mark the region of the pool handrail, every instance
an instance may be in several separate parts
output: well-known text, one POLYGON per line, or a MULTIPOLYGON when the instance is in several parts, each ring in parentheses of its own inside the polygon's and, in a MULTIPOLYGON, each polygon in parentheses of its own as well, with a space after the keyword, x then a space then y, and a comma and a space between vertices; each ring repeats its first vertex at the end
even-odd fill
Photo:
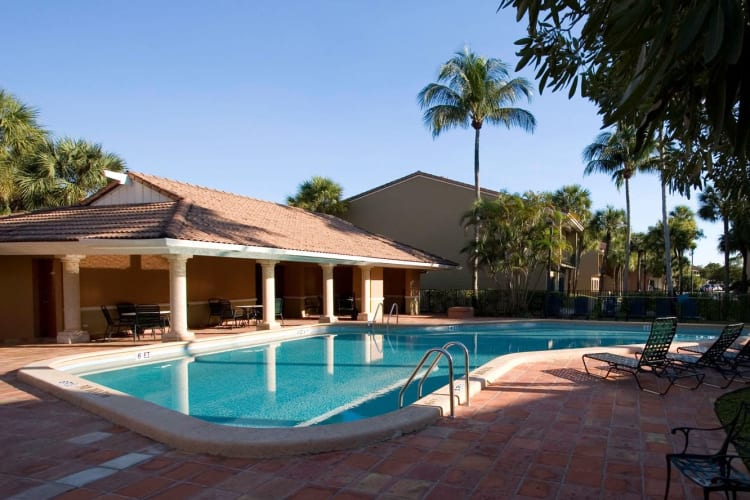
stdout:
POLYGON ((454 373, 452 357, 447 350, 440 348, 432 348, 427 350, 407 381, 402 388, 399 393, 398 401, 399 405, 399 409, 403 408, 403 400, 405 391, 414 379, 426 361, 433 352, 439 353, 437 357, 443 355, 448 359, 449 373, 449 394, 450 418, 455 418, 454 399, 453 374, 454 373))
MULTIPOLYGON (((469 352, 466 346, 462 343, 458 341, 450 341, 442 346, 442 349, 446 351, 453 346, 458 346, 464 351, 465 369, 465 388, 466 406, 470 406, 469 381, 469 373, 470 369, 469 356, 469 352)), ((430 365, 421 379, 418 386, 418 398, 422 398, 422 389, 425 381, 433 369, 437 364, 442 354, 438 354, 430 365)))

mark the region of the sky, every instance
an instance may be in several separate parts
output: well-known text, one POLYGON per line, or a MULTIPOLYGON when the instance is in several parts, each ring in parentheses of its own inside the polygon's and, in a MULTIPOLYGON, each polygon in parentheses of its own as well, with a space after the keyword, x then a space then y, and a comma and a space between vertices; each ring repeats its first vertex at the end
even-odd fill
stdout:
MULTIPOLYGON (((440 65, 466 46, 479 55, 503 59, 513 71, 517 62, 515 41, 524 35, 525 25, 516 23, 513 10, 496 11, 500 0, 380 0, 372 2, 337 0, 266 2, 255 1, 29 0, 4 3, 0 46, 4 47, 0 75, 0 87, 39 111, 38 121, 56 137, 84 138, 123 158, 128 169, 280 203, 296 193, 299 184, 315 175, 329 177, 342 186, 346 198, 420 170, 473 185, 473 129, 451 129, 434 139, 424 124, 416 96, 425 85, 435 81, 440 65)), ((576 183, 590 190, 594 210, 608 206, 625 209, 625 196, 604 173, 584 177, 581 152, 601 131, 601 119, 588 101, 548 91, 539 96, 532 67, 512 75, 529 78, 535 90, 532 101, 518 104, 535 115, 538 124, 534 134, 485 125, 481 130, 480 161, 481 186, 510 192, 551 191, 576 183)), ((655 174, 639 174, 631 180, 632 229, 643 232, 661 220, 660 185, 655 174)), ((704 234, 694 254, 695 265, 724 261, 716 248, 721 226, 698 220, 704 234)), ((681 204, 697 209, 697 192, 688 199, 670 195, 668 209, 681 204)))

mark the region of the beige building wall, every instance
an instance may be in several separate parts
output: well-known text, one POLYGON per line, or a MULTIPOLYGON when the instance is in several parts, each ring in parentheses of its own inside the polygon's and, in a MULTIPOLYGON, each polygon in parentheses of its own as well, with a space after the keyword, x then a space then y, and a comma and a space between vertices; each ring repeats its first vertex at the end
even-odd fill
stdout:
POLYGON ((35 297, 34 282, 30 279, 32 275, 33 263, 31 257, 0 257, 0 275, 2 279, 2 286, 0 286, 0 314, 4 320, 0 322, 0 341, 12 343, 30 341, 36 337, 38 328, 36 324, 35 297))
MULTIPOLYGON (((473 188, 442 179, 418 175, 400 182, 394 183, 349 200, 349 210, 344 217, 355 225, 458 263, 463 268, 455 271, 433 271, 425 273, 421 278, 421 288, 468 289, 472 288, 472 273, 465 254, 460 251, 473 234, 465 232, 461 224, 461 217, 470 210, 475 199, 473 188)), ((480 272, 480 288, 493 286, 493 281, 480 272)))

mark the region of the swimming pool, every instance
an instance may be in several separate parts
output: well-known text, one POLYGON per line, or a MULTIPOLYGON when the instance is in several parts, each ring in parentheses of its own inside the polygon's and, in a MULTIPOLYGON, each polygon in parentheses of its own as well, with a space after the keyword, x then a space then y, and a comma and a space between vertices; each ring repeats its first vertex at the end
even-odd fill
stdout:
MULTIPOLYGON (((140 434, 183 451, 231 457, 258 458, 281 457, 353 448, 389 439, 424 428, 449 413, 451 399, 445 387, 431 393, 414 404, 370 418, 326 425, 312 425, 300 427, 242 427, 235 425, 221 425, 184 414, 82 378, 76 374, 93 374, 118 368, 174 363, 178 358, 183 366, 189 366, 191 359, 222 352, 243 350, 322 335, 343 335, 350 333, 384 335, 376 338, 375 350, 388 350, 397 336, 399 341, 414 334, 403 328, 383 334, 364 328, 335 325, 324 327, 290 327, 274 331, 241 333, 183 342, 159 343, 71 355, 32 363, 18 371, 18 379, 140 434)), ((511 339, 514 330, 535 341, 541 352, 515 352, 497 357, 472 372, 469 387, 470 394, 477 394, 487 384, 495 383, 516 366, 537 360, 550 361, 549 347, 572 347, 572 336, 562 334, 568 326, 583 330, 593 325, 599 330, 591 341, 598 347, 579 349, 560 354, 563 358, 576 357, 610 343, 644 342, 648 329, 648 324, 629 324, 581 322, 511 321, 500 323, 426 328, 422 331, 448 335, 463 333, 476 334, 479 341, 490 328, 506 334, 507 351, 519 351, 522 345, 511 339), (558 334, 550 337, 550 328, 558 334)), ((719 328, 688 330, 680 326, 677 341, 715 337, 719 328)), ((170 390, 175 394, 188 394, 187 377, 176 377, 170 390)), ((611 351, 626 354, 634 350, 629 347, 612 347, 611 351)), ((341 371, 334 356, 334 373, 341 371)), ((456 396, 462 399, 463 391, 457 391, 456 396)), ((183 404, 190 405, 190 399, 183 399, 183 404)), ((460 371, 460 355, 456 361, 460 371)))
MULTIPOLYGON (((243 427, 298 427, 346 422, 388 413, 398 408, 398 393, 426 351, 454 340, 463 343, 469 350, 471 371, 502 355, 519 352, 643 343, 648 335, 648 325, 635 324, 619 325, 523 322, 500 324, 477 324, 414 328, 396 328, 385 332, 359 327, 337 325, 316 329, 314 334, 261 345, 240 346, 233 349, 197 354, 190 353, 152 363, 140 363, 114 370, 88 367, 72 371, 87 380, 208 422, 243 427)), ((425 383, 423 392, 428 393, 447 384, 447 362, 443 360, 425 383)), ((465 372, 462 350, 453 348, 455 378, 459 379, 465 372)), ((689 334, 680 331, 677 340, 692 340, 712 335, 713 331, 691 330, 689 334)), ((405 405, 417 400, 417 384, 412 384, 405 395, 405 405)))

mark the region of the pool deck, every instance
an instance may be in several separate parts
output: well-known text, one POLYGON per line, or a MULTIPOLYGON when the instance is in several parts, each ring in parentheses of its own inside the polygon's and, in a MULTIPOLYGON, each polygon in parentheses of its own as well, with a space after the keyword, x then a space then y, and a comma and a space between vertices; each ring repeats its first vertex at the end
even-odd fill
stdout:
MULTIPOLYGON (((134 345, 127 341, 77 345, 0 346, 0 447, 4 455, 0 463, 0 497, 35 499, 138 498, 178 499, 189 498, 401 499, 406 498, 662 498, 665 478, 665 453, 679 449, 681 443, 668 432, 673 426, 716 426, 712 403, 723 391, 705 385, 695 391, 673 388, 665 398, 639 391, 630 376, 619 376, 603 381, 584 374, 579 352, 550 351, 513 368, 472 399, 471 407, 457 407, 456 419, 443 418, 425 429, 384 442, 348 450, 297 457, 272 459, 238 459, 182 452, 145 438, 17 380, 16 371, 29 363, 59 356, 134 345)), ((678 477, 673 477, 670 498, 702 498, 701 492, 678 477)), ((400 322, 449 323, 446 318, 402 318, 400 322)), ((199 336, 226 335, 239 330, 206 330, 199 336)))

